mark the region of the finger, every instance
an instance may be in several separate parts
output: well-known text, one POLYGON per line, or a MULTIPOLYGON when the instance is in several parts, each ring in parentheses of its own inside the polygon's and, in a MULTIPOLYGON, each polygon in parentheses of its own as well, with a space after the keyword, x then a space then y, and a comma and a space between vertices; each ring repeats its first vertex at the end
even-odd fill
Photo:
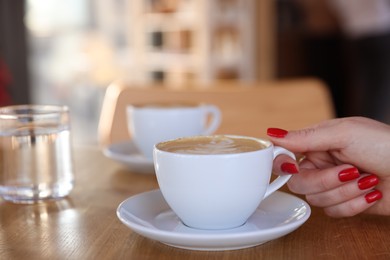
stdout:
POLYGON ((278 175, 295 174, 296 174, 300 171, 298 170, 299 168, 297 162, 290 157, 286 155, 283 154, 276 157, 273 164, 273 172, 278 175))
POLYGON ((345 182, 353 180, 359 178, 360 174, 357 168, 351 165, 347 164, 340 165, 333 167, 324 169, 320 169, 314 168, 310 161, 304 160, 300 165, 300 174, 295 175, 291 178, 287 184, 290 190, 295 193, 302 194, 314 194, 323 192, 334 189, 340 186, 345 182))
POLYGON ((371 190, 355 198, 345 202, 332 206, 325 208, 324 210, 326 214, 332 217, 348 217, 356 215, 368 209, 377 203, 382 197, 382 193, 377 190, 371 190))
MULTIPOLYGON (((383 178, 385 179, 380 178, 380 182, 375 188, 375 189, 383 192, 383 198, 379 199, 381 200, 364 212, 366 213, 373 214, 385 215, 390 216, 390 206, 389 208, 390 202, 390 193, 386 191, 390 191, 390 184, 389 179, 383 178)), ((373 194, 371 198, 375 198, 375 194, 373 194)))
POLYGON ((346 130, 347 126, 343 123, 344 119, 336 119, 332 120, 326 121, 308 128, 289 132, 285 130, 276 128, 268 128, 267 134, 274 144, 284 147, 295 152, 320 151, 327 151, 344 147, 347 141, 346 130))
POLYGON ((305 154, 305 159, 308 160, 316 166, 316 168, 328 168, 332 167, 336 165, 343 164, 338 161, 329 153, 325 151, 326 152, 310 152, 305 154))
POLYGON ((348 182, 334 189, 319 193, 306 195, 306 199, 311 205, 321 207, 328 207, 342 203, 353 199, 363 194, 365 194, 368 189, 371 190, 379 183, 379 179, 376 175, 372 174, 363 174, 362 177, 357 180, 348 182))

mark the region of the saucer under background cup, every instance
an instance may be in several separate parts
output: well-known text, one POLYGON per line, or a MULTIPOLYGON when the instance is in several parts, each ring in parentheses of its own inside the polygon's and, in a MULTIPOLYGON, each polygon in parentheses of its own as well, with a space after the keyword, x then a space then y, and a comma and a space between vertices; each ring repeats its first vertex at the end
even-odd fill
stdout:
POLYGON ((147 158, 140 153, 131 140, 127 141, 114 143, 109 145, 103 149, 103 154, 107 157, 126 166, 130 170, 136 173, 150 174, 154 174, 154 166, 153 161, 147 158))

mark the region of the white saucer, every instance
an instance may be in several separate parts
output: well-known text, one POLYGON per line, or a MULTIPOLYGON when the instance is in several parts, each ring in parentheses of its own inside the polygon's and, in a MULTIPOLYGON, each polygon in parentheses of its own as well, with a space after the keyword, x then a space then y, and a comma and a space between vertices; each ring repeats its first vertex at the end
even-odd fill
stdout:
POLYGON ((138 173, 154 173, 154 166, 153 161, 147 158, 140 154, 132 141, 121 142, 112 144, 103 149, 103 154, 108 157, 127 166, 131 170, 138 173))
POLYGON ((240 249, 255 246, 280 237, 285 235, 293 231, 303 224, 310 216, 311 210, 308 204, 304 201, 292 195, 277 191, 264 200, 256 211, 246 223, 242 226, 234 229, 213 231, 193 229, 184 225, 172 211, 167 204, 159 190, 155 190, 136 195, 127 199, 120 204, 117 210, 117 216, 124 224, 139 234, 146 237, 175 247, 196 250, 210 250, 214 251, 240 249))

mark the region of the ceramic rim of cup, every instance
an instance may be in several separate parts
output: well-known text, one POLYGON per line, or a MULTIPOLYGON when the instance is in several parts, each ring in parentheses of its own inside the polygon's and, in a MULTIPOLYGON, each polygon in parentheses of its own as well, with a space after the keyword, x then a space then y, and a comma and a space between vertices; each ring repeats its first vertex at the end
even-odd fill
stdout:
POLYGON ((209 135, 201 136, 203 135, 190 136, 182 137, 160 142, 154 145, 154 150, 155 148, 158 152, 171 154, 175 154, 178 156, 188 156, 186 157, 195 156, 208 156, 212 155, 213 157, 216 156, 236 156, 242 154, 246 154, 265 151, 272 148, 274 144, 270 141, 265 139, 253 137, 238 135, 218 134, 216 135, 209 135), (260 149, 252 151, 242 152, 227 153, 215 154, 200 154, 182 153, 172 152, 163 150, 158 147, 160 145, 179 140, 183 139, 198 138, 203 138, 218 137, 218 136, 234 138, 250 139, 258 142, 266 146, 265 148, 260 149))

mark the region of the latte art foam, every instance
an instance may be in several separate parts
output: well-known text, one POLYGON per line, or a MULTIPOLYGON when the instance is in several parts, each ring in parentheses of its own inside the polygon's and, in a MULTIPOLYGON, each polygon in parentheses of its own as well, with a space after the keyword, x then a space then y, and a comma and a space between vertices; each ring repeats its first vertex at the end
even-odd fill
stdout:
POLYGON ((247 138, 238 138, 226 136, 202 136, 198 137, 182 138, 172 141, 164 142, 159 144, 157 148, 164 151, 183 154, 227 154, 249 152, 260 150, 266 148, 266 145, 259 142, 255 140, 247 138))

